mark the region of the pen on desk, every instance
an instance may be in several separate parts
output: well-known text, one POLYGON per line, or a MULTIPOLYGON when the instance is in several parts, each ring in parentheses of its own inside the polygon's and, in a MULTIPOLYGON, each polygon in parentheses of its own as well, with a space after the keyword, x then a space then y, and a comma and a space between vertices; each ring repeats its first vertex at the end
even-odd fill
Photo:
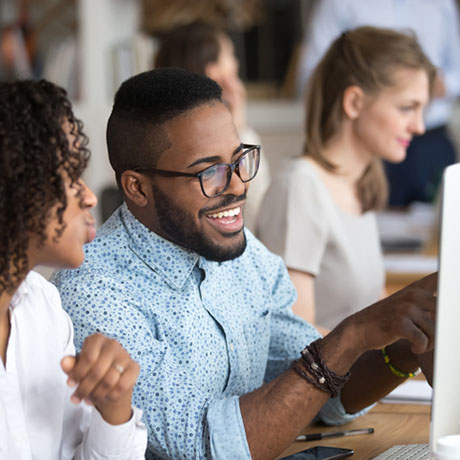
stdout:
POLYGON ((337 432, 329 432, 309 434, 301 435, 296 438, 296 441, 308 441, 319 440, 327 438, 349 436, 365 434, 370 434, 374 432, 374 428, 366 428, 364 429, 356 429, 337 432))

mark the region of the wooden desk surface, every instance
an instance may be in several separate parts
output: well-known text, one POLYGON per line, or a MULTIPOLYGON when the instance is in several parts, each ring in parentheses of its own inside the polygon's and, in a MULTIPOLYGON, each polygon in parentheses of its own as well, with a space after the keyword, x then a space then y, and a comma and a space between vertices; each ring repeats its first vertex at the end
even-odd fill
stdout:
POLYGON ((329 440, 302 442, 295 442, 282 454, 285 456, 318 445, 333 446, 353 449, 355 453, 352 459, 357 460, 369 460, 397 444, 429 443, 430 405, 415 405, 387 404, 379 403, 367 414, 341 427, 328 427, 317 425, 313 425, 307 429, 305 433, 313 433, 331 431, 337 431, 362 428, 374 428, 374 434, 327 439, 329 440))
POLYGON ((388 296, 412 283, 422 278, 428 274, 422 273, 399 273, 387 272, 385 285, 386 293, 388 296))

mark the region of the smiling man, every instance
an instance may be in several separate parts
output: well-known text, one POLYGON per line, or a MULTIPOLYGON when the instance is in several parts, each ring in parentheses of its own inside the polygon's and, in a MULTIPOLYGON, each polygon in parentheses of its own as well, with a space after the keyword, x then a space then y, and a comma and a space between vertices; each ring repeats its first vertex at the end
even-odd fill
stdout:
POLYGON ((195 76, 189 83, 191 87, 185 87, 179 80, 173 94, 159 92, 151 102, 148 98, 140 102, 145 105, 136 109, 131 107, 143 85, 149 84, 149 76, 160 80, 169 79, 174 83, 176 72, 165 71, 159 74, 143 74, 119 91, 108 126, 107 136, 111 162, 129 208, 135 216, 151 230, 164 238, 214 261, 222 261, 241 256, 246 246, 246 239, 244 234, 242 209, 246 198, 247 184, 257 173, 260 151, 259 146, 249 146, 241 144, 228 110, 220 101, 220 88, 210 80, 206 81, 209 87, 203 88, 203 80, 195 76), (151 124, 152 130, 147 129, 144 124, 151 124))
POLYGON ((273 458, 280 454, 316 415, 330 423, 342 423, 355 417, 357 413, 401 383, 423 360, 430 369, 428 352, 432 349, 435 277, 431 277, 346 319, 323 340, 312 326, 293 314, 291 308, 296 296, 283 263, 244 229, 243 209, 251 178, 258 172, 259 146, 242 145, 216 83, 206 77, 176 69, 157 69, 128 79, 117 92, 107 131, 109 157, 125 202, 100 229, 94 242, 86 247, 86 262, 77 270, 59 272, 54 280, 60 290, 63 304, 74 321, 77 348, 88 334, 99 331, 120 341, 142 368, 134 395, 135 403, 142 408, 149 433, 148 459, 208 458, 225 459, 273 458), (384 346, 391 362, 388 367, 380 350, 384 346))

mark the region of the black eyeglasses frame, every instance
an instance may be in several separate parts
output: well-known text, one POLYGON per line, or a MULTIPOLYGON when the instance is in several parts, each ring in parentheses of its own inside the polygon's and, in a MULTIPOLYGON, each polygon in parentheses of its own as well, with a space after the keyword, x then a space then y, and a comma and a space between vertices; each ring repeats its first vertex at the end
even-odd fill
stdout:
POLYGON ((166 177, 190 177, 199 179, 202 192, 206 197, 211 198, 221 195, 228 189, 232 176, 235 171, 242 182, 245 183, 251 181, 257 174, 260 162, 260 145, 254 144, 242 144, 243 150, 242 154, 232 163, 217 163, 207 167, 197 173, 190 173, 166 170, 146 167, 139 167, 131 169, 136 172, 157 174, 166 177), (209 195, 205 192, 202 177, 207 170, 208 170, 217 166, 225 166, 230 167, 226 185, 223 190, 213 195, 209 195), (239 166, 241 159, 252 150, 257 150, 257 161, 254 175, 249 179, 245 180, 240 176, 239 166))

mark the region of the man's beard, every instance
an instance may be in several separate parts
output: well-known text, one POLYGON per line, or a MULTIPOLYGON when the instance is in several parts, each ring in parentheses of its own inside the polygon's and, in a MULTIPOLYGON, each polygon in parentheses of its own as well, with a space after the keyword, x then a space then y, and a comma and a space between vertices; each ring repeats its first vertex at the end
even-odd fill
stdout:
MULTIPOLYGON (((222 235, 231 238, 241 233, 241 240, 228 247, 224 247, 214 243, 202 232, 195 228, 193 223, 188 215, 171 200, 167 195, 162 193, 158 187, 154 188, 155 207, 159 224, 166 238, 177 244, 193 251, 211 261, 221 262, 234 259, 242 255, 246 247, 246 238, 243 230, 228 234, 222 235)), ((246 196, 238 197, 231 195, 224 195, 218 207, 220 208, 243 200, 246 196)))

